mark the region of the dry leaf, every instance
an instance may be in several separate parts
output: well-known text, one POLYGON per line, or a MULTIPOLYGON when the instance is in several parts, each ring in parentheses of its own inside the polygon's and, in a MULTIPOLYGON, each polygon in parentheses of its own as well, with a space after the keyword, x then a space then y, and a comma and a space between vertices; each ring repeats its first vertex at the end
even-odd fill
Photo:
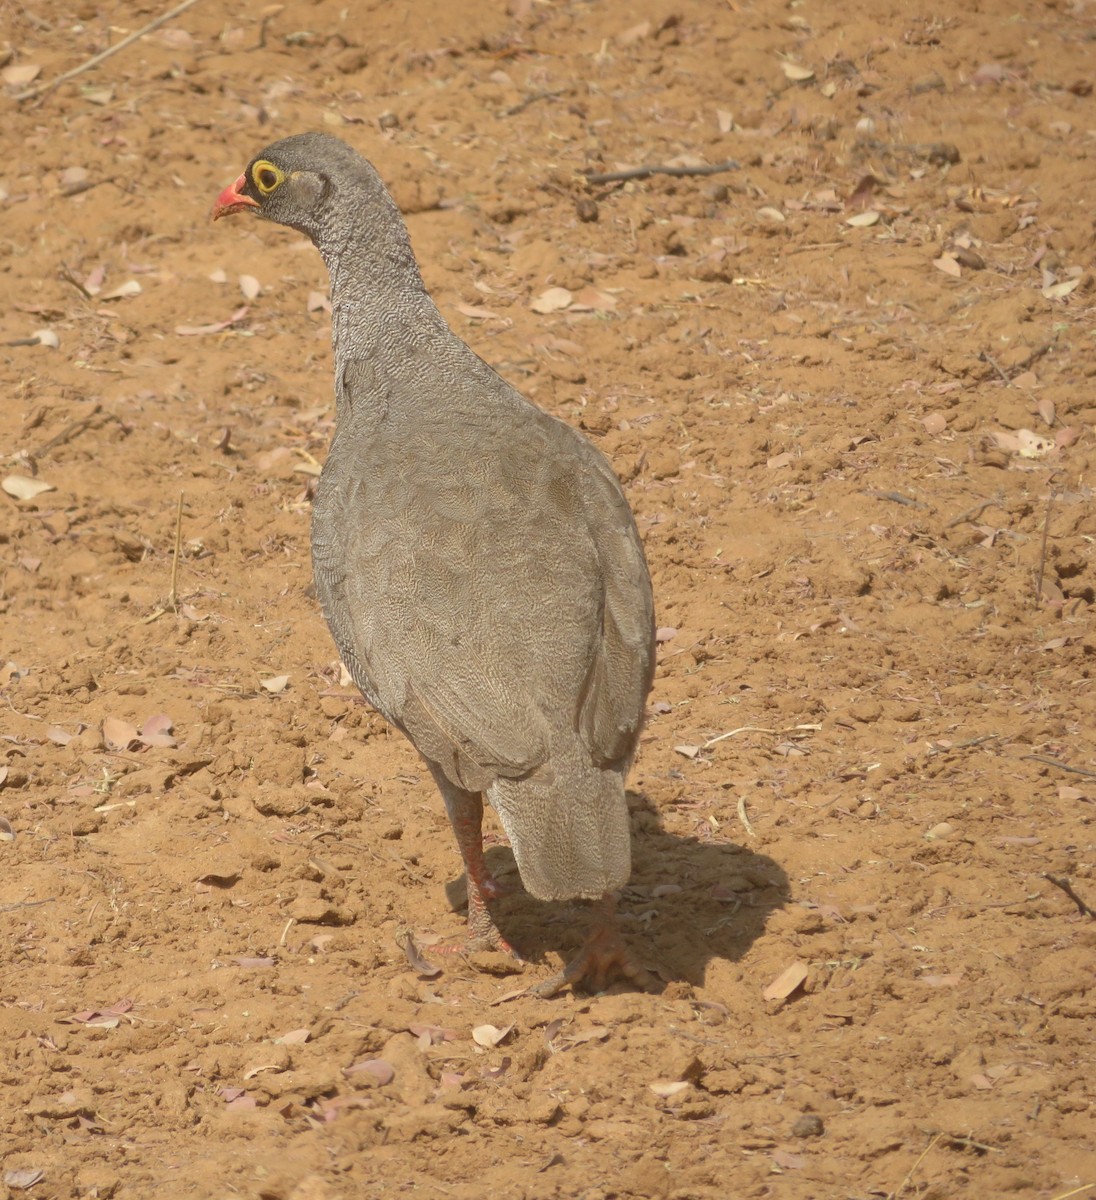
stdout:
POLYGON ((35 331, 31 336, 37 339, 38 344, 47 346, 54 349, 58 348, 60 344, 60 340, 58 336, 53 330, 46 329, 35 331))
POLYGON ((805 1155, 799 1154, 787 1150, 779 1149, 773 1152, 772 1159, 774 1165, 782 1170, 794 1170, 806 1168, 809 1160, 805 1155))
POLYGON ((261 285, 258 280, 254 276, 247 274, 241 274, 238 278, 238 282, 241 292, 246 300, 253 300, 258 297, 261 291, 261 285))
POLYGON ((273 1039, 273 1044, 280 1045, 290 1045, 303 1044, 309 1041, 311 1036, 310 1028, 299 1028, 290 1031, 280 1037, 273 1039))
POLYGON ((782 64, 783 71, 787 79, 793 82, 804 82, 814 78, 814 70, 797 64, 785 61, 782 64))
POLYGON ((147 746, 157 748, 173 748, 178 743, 171 733, 173 726, 172 719, 165 714, 158 714, 147 719, 141 727, 138 736, 140 741, 147 746))
POLYGON ((34 81, 41 72, 41 66, 36 64, 14 64, 6 67, 0 72, 0 76, 5 84, 11 87, 21 87, 34 81))
POLYGON ((857 213, 845 219, 845 225, 857 228, 874 226, 880 219, 880 215, 878 211, 873 209, 857 213))
POLYGON ((540 314, 548 314, 566 309, 572 303, 573 295, 568 289, 561 287, 551 287, 530 302, 530 309, 540 314))
MULTIPOLYGON (((1037 413, 1047 426, 1051 426, 1055 423, 1056 411, 1055 402, 1048 397, 1040 397, 1036 405, 1037 413)), ((1014 384, 1019 380, 1013 380, 1014 384)))
POLYGON ((472 1038, 478 1045, 488 1048, 493 1047, 501 1043, 513 1029, 513 1025, 509 1025, 501 1029, 493 1025, 486 1024, 475 1027, 472 1031, 472 1038))
POLYGON ((5 492, 19 500, 30 500, 45 492, 55 490, 55 486, 41 479, 28 477, 16 474, 12 474, 5 477, 0 484, 5 492))
POLYGON ((395 1070, 392 1064, 383 1059, 366 1059, 351 1065, 343 1070, 343 1075, 347 1078, 358 1078, 372 1086, 384 1086, 392 1081, 395 1075, 395 1070))
POLYGON ((108 301, 134 297, 142 293, 142 287, 136 279, 130 279, 111 290, 100 294, 99 299, 103 301, 108 301))
POLYGON ((12 842, 15 838, 15 833, 13 828, 7 818, 0 816, 0 841, 7 842, 12 842))
POLYGON ((757 211, 757 216, 762 219, 778 224, 782 224, 786 222, 786 218, 783 212, 772 206, 762 206, 757 211))
POLYGON ((616 298, 609 293, 588 285, 573 295, 572 311, 578 312, 587 311, 597 311, 606 312, 615 310, 617 303, 616 298))
POLYGON ((808 976, 808 968, 806 963, 798 960, 787 968, 763 990, 762 998, 769 1001, 786 999, 802 985, 808 976))
POLYGON ((263 688, 270 693, 275 695, 280 694, 286 689, 290 679, 289 675, 278 675, 260 681, 263 688))
POLYGON ((947 427, 947 421, 943 414, 938 412, 928 414, 922 420, 923 425, 926 432, 929 436, 936 436, 944 432, 947 427))
POLYGON ((182 336, 199 336, 221 332, 242 320, 249 313, 246 305, 237 309, 229 319, 202 326, 194 326, 184 325, 175 327, 175 334, 182 336))
POLYGON ((5 1185, 16 1190, 27 1190, 39 1183, 44 1177, 44 1170, 36 1168, 6 1170, 2 1178, 5 1185))
POLYGON ((631 27, 617 36, 618 43, 623 46, 627 46, 642 40, 650 35, 652 27, 650 21, 645 20, 631 27))
POLYGON ((1079 285, 1081 281, 1081 277, 1053 283, 1043 287, 1042 292, 1043 297, 1050 300, 1064 298, 1074 291, 1079 285))
POLYGON ((674 751, 690 759, 695 759, 699 754, 701 750, 700 746, 688 744, 674 745, 674 751))
POLYGON ((717 109, 716 112, 717 125, 720 132, 727 135, 735 129, 733 114, 728 110, 717 109))
POLYGON ((679 1080, 675 1081, 665 1080, 657 1080, 648 1085, 649 1089, 656 1095, 663 1098, 668 1098, 677 1095, 691 1087, 689 1081, 679 1080))
POLYGON ((961 267, 957 260, 950 254, 944 254, 933 260, 932 263, 937 269, 955 278, 960 278, 962 273, 961 267))
POLYGON ((795 459, 795 455, 791 452, 785 452, 769 458, 766 463, 767 468, 772 469, 778 469, 790 465, 795 459))
POLYGON ((102 721, 101 732, 103 744, 108 750, 119 751, 126 751, 132 743, 138 740, 138 732, 135 726, 118 718, 108 717, 102 721))
POLYGON ((323 311, 331 313, 331 304, 325 292, 319 291, 310 291, 307 298, 306 307, 308 312, 323 311))
POLYGON ((463 315, 472 319, 486 320, 489 319, 500 319, 498 314, 492 310, 484 307, 463 303, 459 303, 455 306, 457 311, 463 315))

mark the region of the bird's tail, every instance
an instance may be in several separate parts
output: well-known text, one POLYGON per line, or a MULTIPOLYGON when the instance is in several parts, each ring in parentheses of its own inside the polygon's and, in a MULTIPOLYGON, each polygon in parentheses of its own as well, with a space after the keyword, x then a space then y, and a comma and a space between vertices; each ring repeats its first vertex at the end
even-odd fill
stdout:
POLYGON ((549 761, 553 778, 545 778, 543 772, 523 779, 498 779, 487 788, 487 797, 498 814, 511 843, 524 887, 532 896, 546 900, 597 898, 626 884, 631 872, 629 818, 623 782, 628 763, 613 769, 601 769, 590 763, 587 750, 577 742, 565 752, 554 751, 549 761))

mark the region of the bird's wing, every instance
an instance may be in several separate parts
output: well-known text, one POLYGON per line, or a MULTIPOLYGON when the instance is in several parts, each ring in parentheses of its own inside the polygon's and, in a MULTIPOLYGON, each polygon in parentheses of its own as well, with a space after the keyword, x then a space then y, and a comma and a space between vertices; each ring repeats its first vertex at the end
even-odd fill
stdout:
POLYGON ((602 587, 600 631, 579 710, 579 728, 595 762, 602 767, 629 760, 634 750, 654 672, 655 623, 653 597, 649 573, 633 517, 615 474, 603 457, 591 445, 583 475, 587 526, 592 534, 598 558, 602 587))

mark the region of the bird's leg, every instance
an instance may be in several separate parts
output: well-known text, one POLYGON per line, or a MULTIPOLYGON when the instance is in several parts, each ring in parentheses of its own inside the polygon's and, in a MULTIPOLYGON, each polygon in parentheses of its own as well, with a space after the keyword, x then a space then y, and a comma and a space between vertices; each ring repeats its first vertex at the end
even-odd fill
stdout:
POLYGON ((482 839, 483 802, 481 795, 455 787, 439 770, 431 769, 442 793, 464 864, 467 882, 468 936, 465 942, 455 945, 434 947, 436 953, 455 953, 486 948, 494 948, 513 953, 512 949, 499 933, 489 909, 487 902, 505 893, 505 888, 489 872, 484 855, 482 839))
POLYGON ((585 943, 576 956, 555 976, 528 989, 529 994, 544 998, 554 996, 566 986, 584 982, 594 991, 604 990, 614 976, 621 977, 646 990, 657 984, 655 978, 633 958, 624 943, 615 910, 616 894, 609 893, 593 904, 594 917, 585 943))

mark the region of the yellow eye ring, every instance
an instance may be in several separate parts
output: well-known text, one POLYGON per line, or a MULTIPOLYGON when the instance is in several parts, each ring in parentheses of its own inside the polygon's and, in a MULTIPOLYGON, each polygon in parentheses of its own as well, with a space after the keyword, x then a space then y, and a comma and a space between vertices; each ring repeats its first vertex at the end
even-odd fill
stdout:
POLYGON ((283 182, 284 177, 282 172, 273 164, 265 160, 260 160, 254 164, 251 173, 253 182, 260 193, 264 195, 268 195, 283 182))

